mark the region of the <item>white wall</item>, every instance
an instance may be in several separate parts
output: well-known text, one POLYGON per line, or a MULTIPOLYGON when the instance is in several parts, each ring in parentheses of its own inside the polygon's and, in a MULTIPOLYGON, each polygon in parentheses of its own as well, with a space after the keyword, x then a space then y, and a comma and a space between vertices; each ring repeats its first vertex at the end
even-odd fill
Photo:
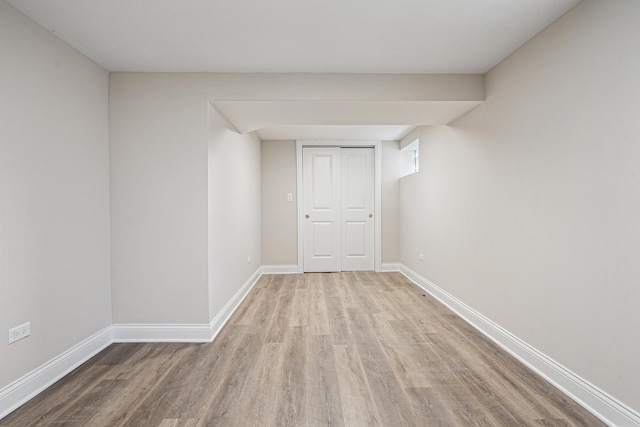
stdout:
POLYGON ((406 140, 420 136, 421 172, 401 180, 401 250, 402 262, 536 348, 636 410, 640 409, 640 310, 640 220, 640 54, 640 2, 633 0, 608 1, 585 0, 491 71, 486 78, 487 102, 449 126, 420 129, 406 140), (418 262, 417 252, 425 253, 425 262, 418 262))
POLYGON ((262 141, 262 174, 261 178, 262 190, 262 257, 264 265, 297 265, 297 205, 296 182, 297 178, 296 157, 296 141, 292 140, 284 141, 262 141), (287 196, 290 192, 293 196, 292 201, 287 201, 287 196))
POLYGON ((208 193, 209 253, 208 257, 209 275, 209 320, 213 320, 238 290, 257 269, 261 264, 261 151, 260 142, 254 135, 241 135, 229 129, 226 122, 211 105, 209 109, 208 184, 208 193))
POLYGON ((0 51, 2 55, 0 70, 0 305, 0 389, 111 324, 110 280, 108 110, 108 73, 0 0, 0 51), (7 329, 31 321, 31 336, 7 346, 7 329))

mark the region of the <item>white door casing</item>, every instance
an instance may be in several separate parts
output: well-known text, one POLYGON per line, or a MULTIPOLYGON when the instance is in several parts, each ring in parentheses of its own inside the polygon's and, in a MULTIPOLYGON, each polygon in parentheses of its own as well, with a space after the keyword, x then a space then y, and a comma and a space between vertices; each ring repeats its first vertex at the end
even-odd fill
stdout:
POLYGON ((333 148, 303 148, 303 205, 304 265, 304 272, 324 272, 341 271, 340 233, 340 148, 333 148))
POLYGON ((341 176, 340 174, 341 185, 341 271, 374 271, 374 148, 342 148, 340 152, 341 176))

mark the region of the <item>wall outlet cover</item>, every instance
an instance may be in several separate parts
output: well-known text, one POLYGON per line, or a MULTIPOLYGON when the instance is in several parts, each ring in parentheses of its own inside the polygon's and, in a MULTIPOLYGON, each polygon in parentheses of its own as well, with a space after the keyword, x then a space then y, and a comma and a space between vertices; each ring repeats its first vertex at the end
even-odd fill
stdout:
POLYGON ((27 337, 30 335, 30 321, 21 325, 11 329, 8 332, 8 344, 10 344, 17 341, 27 337))

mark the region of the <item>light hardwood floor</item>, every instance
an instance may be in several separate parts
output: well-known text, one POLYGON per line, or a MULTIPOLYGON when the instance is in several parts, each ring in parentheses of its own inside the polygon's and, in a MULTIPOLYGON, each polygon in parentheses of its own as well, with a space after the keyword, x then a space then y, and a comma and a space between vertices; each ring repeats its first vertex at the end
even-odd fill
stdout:
POLYGON ((1 426, 289 426, 598 426, 605 425, 473 329, 450 311, 398 273, 364 273, 264 275, 212 344, 114 344, 0 422, 1 426))

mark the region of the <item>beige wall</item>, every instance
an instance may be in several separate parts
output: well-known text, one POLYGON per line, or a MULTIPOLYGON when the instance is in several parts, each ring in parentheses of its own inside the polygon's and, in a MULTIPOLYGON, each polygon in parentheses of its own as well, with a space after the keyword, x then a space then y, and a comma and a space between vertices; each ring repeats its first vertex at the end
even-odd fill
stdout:
POLYGON ((110 121, 113 319, 115 324, 203 324, 209 322, 208 260, 208 122, 206 98, 190 91, 190 87, 163 80, 162 75, 144 74, 125 75, 110 73, 110 121))
MULTIPOLYGON (((214 318, 260 263, 290 263, 296 228, 282 221, 281 236, 287 235, 286 254, 273 250, 273 235, 260 248, 261 223, 278 208, 266 202, 264 183, 273 177, 264 168, 272 147, 264 143, 262 165, 260 143, 252 137, 234 134, 209 104, 210 100, 460 100, 483 97, 482 76, 264 75, 111 73, 110 82, 105 71, 0 1, 1 98, 0 107, 0 224, 2 273, 0 331, 31 320, 32 336, 9 346, 0 346, 0 388, 105 327, 114 323, 205 323, 214 318)), ((577 7, 487 74, 487 102, 450 126, 419 129, 421 139, 421 173, 401 179, 399 191, 393 171, 396 143, 383 143, 383 262, 401 261, 543 352, 632 407, 640 409, 640 327, 639 301, 640 257, 640 143, 640 59, 638 53, 640 2, 583 0, 577 7), (423 264, 416 259, 419 251, 427 256, 423 264)), ((273 184, 267 192, 278 197, 290 191, 273 184)))
POLYGON ((260 235, 260 143, 254 136, 236 134, 208 101, 208 95, 193 75, 183 75, 176 85, 173 76, 152 74, 111 74, 111 157, 113 268, 113 314, 115 323, 200 324, 208 323, 218 314, 261 263, 260 235))
POLYGON ((261 204, 261 151, 260 142, 254 135, 241 135, 229 129, 225 121, 213 107, 209 107, 208 185, 208 212, 209 236, 208 258, 209 280, 209 320, 213 320, 230 300, 237 291, 258 268, 261 264, 261 204))
POLYGON ((609 2, 585 0, 487 74, 487 102, 451 125, 421 129, 421 172, 401 180, 401 253, 403 263, 552 358, 636 410, 640 409, 640 310, 636 307, 640 297, 640 127, 640 61, 637 42, 640 38, 640 2, 633 0, 609 2), (417 261, 418 252, 425 253, 425 262, 417 261))
MULTIPOLYGON (((296 170, 296 141, 262 141, 262 247, 263 265, 297 265, 296 170), (287 193, 293 193, 293 202, 287 202, 287 193)), ((400 258, 399 247, 399 145, 398 141, 383 141, 381 146, 382 216, 382 263, 398 262, 400 258)))
POLYGON ((297 265, 297 220, 296 167, 296 141, 262 141, 262 249, 263 265, 297 265), (293 201, 287 202, 287 196, 290 192, 293 196, 293 201))
POLYGON ((398 141, 383 141, 381 145, 381 187, 382 225, 382 263, 396 263, 400 261, 400 174, 401 170, 400 159, 400 147, 398 141))
MULTIPOLYGON (((218 170, 218 163, 212 160, 212 150, 221 145, 212 142, 210 133, 227 126, 220 117, 210 113, 210 100, 458 100, 484 99, 484 82, 482 76, 470 75, 238 74, 186 73, 110 73, 109 109, 110 117, 112 260, 112 291, 114 323, 155 324, 202 324, 212 319, 223 298, 234 294, 250 276, 245 273, 260 263, 260 233, 254 224, 260 223, 260 203, 254 204, 254 190, 237 187, 225 173, 229 171, 224 163, 218 170), (210 224, 215 224, 217 207, 219 203, 225 219, 240 206, 246 208, 249 229, 254 231, 253 239, 217 239, 210 236, 210 224), (210 197, 209 185, 222 182, 238 190, 234 193, 221 193, 226 197, 210 197), (209 254, 223 253, 227 263, 215 265, 209 254), (245 262, 250 254, 254 254, 252 264, 236 273, 234 267, 245 262), (226 251, 219 252, 217 245, 222 245, 226 251)), ((248 172, 247 182, 253 183, 260 166, 258 162, 254 173, 248 172)), ((252 164, 256 148, 247 148, 248 164, 252 164)), ((224 142, 239 139, 224 130, 224 142)), ((240 138, 248 147, 252 146, 248 139, 240 138)))
POLYGON ((109 229, 108 73, 0 0, 0 172, 0 173, 0 332, 0 389, 111 324, 109 229), (31 336, 7 346, 7 329, 31 321, 31 336))

